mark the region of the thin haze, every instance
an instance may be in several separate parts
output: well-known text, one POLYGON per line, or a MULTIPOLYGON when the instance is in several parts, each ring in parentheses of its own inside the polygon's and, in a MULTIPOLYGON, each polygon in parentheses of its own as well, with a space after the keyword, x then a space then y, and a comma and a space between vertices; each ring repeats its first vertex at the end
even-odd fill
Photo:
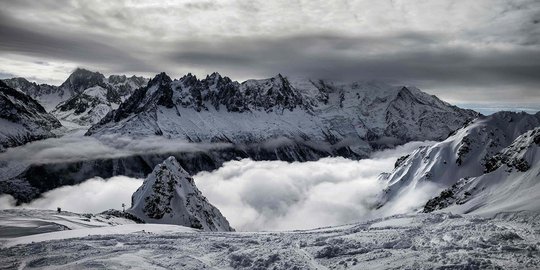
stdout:
POLYGON ((377 79, 417 86, 450 102, 475 106, 522 108, 537 107, 540 102, 540 2, 536 0, 486 0, 464 1, 443 0, 425 1, 387 0, 376 1, 358 0, 315 1, 311 0, 249 1, 210 0, 206 1, 82 1, 23 0, 18 1, 0 0, 0 77, 22 76, 40 82, 60 84, 77 65, 109 74, 134 74, 150 76, 163 70, 175 78, 189 72, 200 76, 216 71, 237 80, 268 77, 279 73, 295 76, 341 80, 377 79))

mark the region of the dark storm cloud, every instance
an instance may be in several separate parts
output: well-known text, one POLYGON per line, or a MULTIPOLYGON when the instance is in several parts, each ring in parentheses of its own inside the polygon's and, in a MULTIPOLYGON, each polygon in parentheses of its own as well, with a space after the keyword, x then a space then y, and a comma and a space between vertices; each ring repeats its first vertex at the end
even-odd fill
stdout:
MULTIPOLYGON (((137 70, 145 71, 152 66, 132 56, 122 48, 108 43, 106 39, 102 37, 93 37, 87 34, 81 33, 69 33, 60 29, 56 30, 32 24, 29 25, 22 21, 13 18, 4 12, 0 12, 0 47, 0 52, 7 53, 17 53, 26 55, 39 56, 49 58, 76 61, 83 63, 92 63, 103 64, 109 66, 122 66, 133 67, 137 70)), ((34 63, 45 63, 42 61, 34 61, 34 63)))
POLYGON ((463 46, 445 46, 445 38, 441 36, 415 33, 409 33, 394 36, 376 37, 349 37, 325 35, 294 37, 282 39, 235 39, 223 42, 209 44, 204 42, 188 42, 178 45, 181 51, 171 53, 171 57, 180 63, 204 67, 211 67, 217 70, 232 70, 239 74, 256 71, 262 76, 269 76, 278 72, 293 75, 343 80, 376 79, 415 83, 420 83, 424 85, 451 84, 455 86, 479 85, 488 86, 504 84, 520 84, 530 87, 531 95, 538 94, 536 86, 540 84, 540 49, 525 47, 512 50, 500 50, 487 48, 474 50, 463 46), (409 46, 409 50, 401 50, 401 46, 409 46))
POLYGON ((379 79, 402 84, 413 84, 453 102, 471 102, 509 100, 513 102, 540 102, 540 26, 540 2, 532 0, 484 0, 461 2, 446 0, 412 2, 406 1, 376 1, 354 0, 332 1, 241 1, 129 1, 10 1, 0 0, 0 58, 3 62, 0 72, 29 77, 55 76, 54 80, 62 81, 74 66, 82 66, 108 73, 136 73, 148 76, 164 71, 175 77, 190 72, 200 75, 216 71, 238 80, 267 77, 280 73, 287 75, 344 80, 379 79), (51 63, 51 73, 33 75, 35 66, 25 65, 26 61, 51 63))

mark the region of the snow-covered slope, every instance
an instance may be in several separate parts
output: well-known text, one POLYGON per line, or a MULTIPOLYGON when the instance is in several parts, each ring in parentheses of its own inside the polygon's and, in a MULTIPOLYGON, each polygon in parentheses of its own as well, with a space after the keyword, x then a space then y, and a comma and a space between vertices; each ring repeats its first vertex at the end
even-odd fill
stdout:
POLYGON ((97 123, 101 118, 113 109, 116 109, 120 103, 126 99, 138 88, 145 86, 149 80, 137 76, 127 77, 124 75, 112 75, 107 78, 99 72, 95 72, 80 68, 78 68, 59 86, 55 86, 30 82, 23 78, 15 78, 2 80, 7 84, 13 88, 25 93, 37 100, 48 112, 52 112, 57 118, 75 123, 80 125, 87 126, 97 123))
POLYGON ((113 90, 104 88, 100 86, 94 86, 86 89, 81 93, 59 104, 52 112, 58 119, 73 122, 82 126, 87 126, 98 122, 108 113, 117 107, 120 102, 120 98, 113 90))
POLYGON ((65 93, 60 89, 56 86, 44 84, 37 84, 34 82, 30 82, 24 78, 18 77, 17 78, 5 79, 2 81, 7 85, 28 95, 36 100, 44 107, 47 112, 49 112, 55 108, 59 103, 66 99, 70 97, 70 95, 65 93))
POLYGON ((217 208, 210 204, 195 185, 193 178, 181 167, 174 157, 169 157, 162 163, 156 166, 151 174, 144 180, 143 185, 132 195, 132 205, 128 212, 136 216, 149 223, 175 224, 210 231, 233 231, 225 217, 220 212, 217 208))
POLYGON ((16 269, 30 268, 65 269, 126 269, 130 268, 145 269, 538 269, 540 265, 538 250, 540 222, 538 213, 505 213, 490 219, 441 213, 395 216, 362 223, 304 231, 282 232, 204 232, 173 225, 151 224, 130 224, 111 227, 91 228, 26 236, 8 239, 0 247, 0 259, 3 268, 16 269))
POLYGON ((280 145, 284 142, 295 145, 307 145, 320 151, 328 151, 334 154, 365 156, 371 152, 373 148, 388 147, 413 140, 437 140, 446 138, 448 134, 476 116, 475 112, 461 109, 443 102, 412 87, 396 87, 381 83, 365 82, 342 84, 333 82, 289 79, 281 75, 263 80, 250 80, 240 83, 214 73, 201 80, 190 74, 174 81, 164 73, 160 73, 143 88, 139 89, 116 110, 110 113, 101 121, 89 129, 86 135, 120 134, 135 137, 151 135, 161 135, 172 138, 182 138, 197 142, 224 142, 236 144, 263 144, 280 145))
POLYGON ((59 88, 65 93, 68 93, 71 97, 58 104, 52 113, 62 120, 73 122, 82 126, 89 126, 96 123, 112 110, 118 108, 119 104, 133 93, 136 89, 145 85, 148 81, 141 77, 137 77, 133 76, 128 78, 124 75, 112 75, 106 78, 103 74, 82 69, 76 69, 69 77, 59 88))
POLYGON ((487 160, 484 173, 479 176, 460 179, 455 185, 445 190, 438 196, 427 202, 424 211, 428 212, 440 209, 460 213, 492 214, 504 211, 516 211, 525 210, 540 211, 540 126, 520 136, 509 146, 487 160))
POLYGON ((12 88, 0 81, 0 151, 8 147, 12 147, 24 144, 31 141, 42 139, 54 136, 51 130, 61 127, 60 122, 53 116, 45 111, 45 109, 36 101, 27 95, 12 88))
POLYGON ((480 117, 457 131, 451 136, 445 140, 432 146, 422 148, 398 160, 396 167, 392 173, 383 175, 382 179, 388 186, 380 201, 382 207, 390 208, 395 206, 392 200, 406 197, 419 192, 425 197, 429 198, 458 182, 461 178, 479 176, 483 174, 486 169, 486 163, 495 155, 504 148, 510 145, 519 135, 540 125, 540 113, 533 115, 524 113, 500 112, 486 117, 480 117))

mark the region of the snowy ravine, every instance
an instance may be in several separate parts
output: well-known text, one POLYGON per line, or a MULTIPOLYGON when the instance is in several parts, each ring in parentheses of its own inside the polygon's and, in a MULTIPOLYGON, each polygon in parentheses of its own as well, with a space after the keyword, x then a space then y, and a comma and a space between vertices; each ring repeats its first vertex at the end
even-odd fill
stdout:
POLYGON ((169 157, 162 163, 157 165, 154 169, 144 181, 142 185, 132 196, 132 205, 128 212, 138 217, 148 223, 152 223, 175 224, 210 231, 232 231, 234 230, 226 219, 216 207, 209 203, 196 186, 193 179, 180 165, 174 157, 169 157))
MULTIPOLYGON (((5 229, 0 225, 1 244, 0 251, 1 267, 7 269, 47 268, 62 269, 130 268, 155 269, 400 269, 538 269, 540 265, 540 217, 536 213, 520 212, 516 213, 503 213, 491 218, 484 218, 438 213, 394 216, 362 223, 303 231, 277 232, 205 232, 174 225, 146 224, 129 224, 110 227, 84 228, 73 230, 12 237, 1 234, 5 229)), ((6 217, 6 211, 0 211, 1 220, 8 222, 13 218, 6 217)), ((18 210, 17 216, 23 216, 26 210, 18 210)), ((32 214, 26 214, 25 219, 32 220, 32 214)))

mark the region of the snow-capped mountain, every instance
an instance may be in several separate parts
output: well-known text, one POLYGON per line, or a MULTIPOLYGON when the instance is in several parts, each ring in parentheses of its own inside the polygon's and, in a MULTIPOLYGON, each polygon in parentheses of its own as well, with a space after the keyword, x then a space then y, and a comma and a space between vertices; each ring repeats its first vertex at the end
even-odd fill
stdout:
POLYGON ((138 88, 145 86, 149 80, 144 78, 135 76, 129 77, 122 75, 112 75, 107 78, 103 74, 80 68, 78 68, 59 86, 55 86, 30 82, 23 78, 15 78, 3 80, 5 83, 16 89, 29 95, 37 100, 45 107, 48 112, 52 112, 58 119, 74 122, 80 125, 87 126, 97 123, 102 117, 112 110, 117 108, 120 103, 126 99, 138 88))
POLYGON ((8 147, 12 147, 24 144, 28 142, 55 136, 50 130, 61 127, 60 122, 52 115, 46 112, 44 108, 36 101, 29 96, 10 87, 0 81, 0 151, 8 147))
POLYGON ((76 123, 82 126, 87 126, 98 122, 108 113, 117 107, 120 102, 120 96, 112 89, 107 89, 100 86, 94 86, 86 89, 81 93, 59 104, 52 112, 58 119, 65 120, 76 123))
POLYGON ((135 89, 142 87, 148 82, 145 78, 132 76, 128 78, 124 75, 112 75, 106 78, 103 74, 82 69, 76 69, 69 77, 59 88, 65 93, 69 94, 70 98, 64 101, 60 102, 52 112, 59 119, 76 123, 83 126, 88 126, 96 123, 112 110, 117 108, 119 104, 135 91, 135 89))
POLYGON ((526 210, 539 211, 540 191, 540 126, 516 138, 513 143, 487 160, 484 167, 484 174, 476 177, 461 178, 457 183, 426 203, 423 211, 428 212, 443 209, 457 213, 493 214, 505 211, 517 211, 526 210))
POLYGON ((413 140, 440 140, 472 118, 476 117, 477 113, 450 105, 413 87, 397 87, 375 82, 338 83, 319 80, 293 80, 280 75, 268 79, 247 81, 239 83, 215 73, 201 80, 190 74, 174 81, 164 73, 160 73, 151 80, 145 88, 140 88, 116 110, 110 113, 88 131, 87 135, 121 134, 133 137, 142 137, 150 135, 161 135, 171 138, 180 138, 195 142, 223 142, 246 145, 266 143, 277 148, 284 144, 305 146, 310 150, 324 151, 333 154, 365 156, 375 148, 388 147, 413 140))
POLYGON ((174 157, 169 157, 162 163, 156 166, 151 174, 144 180, 143 185, 132 195, 132 205, 128 212, 138 217, 148 223, 175 224, 209 231, 233 231, 228 222, 218 209, 208 202, 195 185, 193 178, 183 169, 174 157))
POLYGON ((37 84, 34 82, 30 82, 24 78, 20 77, 16 77, 18 78, 4 79, 3 82, 7 85, 28 95, 40 103, 44 108, 48 112, 52 111, 61 101, 65 100, 71 96, 65 93, 60 89, 56 86, 45 84, 37 84))
POLYGON ((540 125, 540 113, 533 115, 524 113, 506 112, 499 112, 489 116, 478 118, 457 131, 445 140, 432 146, 419 149, 409 155, 399 159, 393 172, 382 176, 382 181, 386 182, 388 186, 380 201, 382 207, 392 207, 392 200, 396 198, 402 198, 419 191, 429 198, 443 190, 457 183, 460 179, 473 177, 482 175, 489 168, 494 166, 492 159, 503 149, 511 144, 520 135, 540 125))

